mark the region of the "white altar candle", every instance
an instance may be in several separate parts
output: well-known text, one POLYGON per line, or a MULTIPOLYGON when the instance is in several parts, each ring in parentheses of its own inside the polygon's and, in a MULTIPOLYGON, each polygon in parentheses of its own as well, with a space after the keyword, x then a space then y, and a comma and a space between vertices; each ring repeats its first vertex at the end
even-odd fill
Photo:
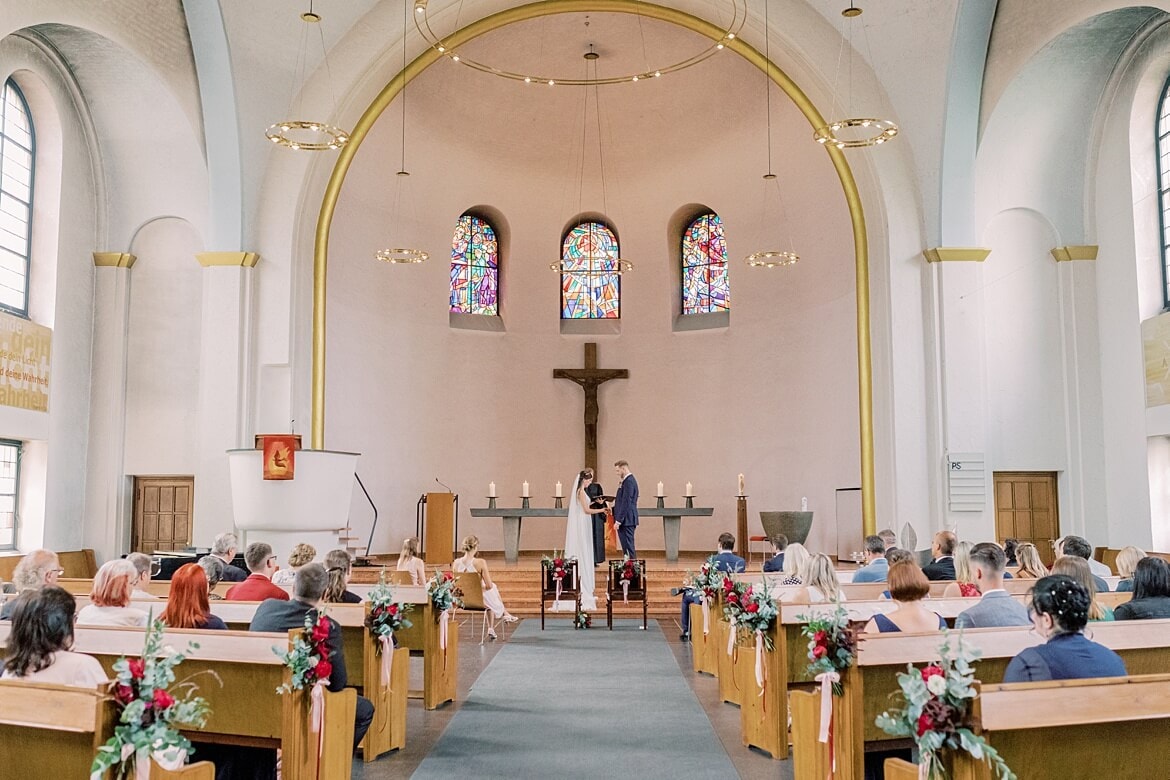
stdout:
POLYGON ((692 483, 688 482, 687 481, 685 489, 685 497, 693 497, 693 490, 692 483))
POLYGON ((496 486, 493 480, 492 482, 489 483, 488 496, 490 498, 496 498, 496 486))
POLYGON ((660 480, 657 484, 657 497, 664 497, 664 484, 660 480))
POLYGON ((556 488, 555 497, 559 498, 563 497, 563 489, 562 482, 558 481, 556 484, 556 488))
POLYGON ((745 478, 743 473, 738 474, 738 495, 745 495, 745 478))
POLYGON ((801 502, 801 511, 807 511, 808 505, 808 501, 807 497, 802 497, 801 502))
POLYGON ((522 497, 529 497, 529 483, 525 480, 522 485, 522 497))

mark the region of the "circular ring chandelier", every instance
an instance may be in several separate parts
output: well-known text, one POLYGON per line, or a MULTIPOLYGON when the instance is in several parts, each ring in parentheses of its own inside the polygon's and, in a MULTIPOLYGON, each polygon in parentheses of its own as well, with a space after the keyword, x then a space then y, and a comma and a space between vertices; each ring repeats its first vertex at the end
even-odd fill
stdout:
POLYGON ((750 254, 745 259, 745 263, 751 267, 774 268, 794 265, 800 260, 799 255, 790 251, 762 251, 750 254))
POLYGON ((813 136, 816 141, 823 145, 832 145, 839 149, 869 147, 883 144, 896 136, 900 130, 893 121, 873 118, 851 118, 836 121, 816 129, 813 136), (853 128, 860 128, 868 134, 857 138, 843 138, 837 135, 839 131, 853 128))
POLYGON ((586 78, 560 77, 555 74, 540 75, 534 72, 524 73, 513 71, 469 58, 450 48, 438 34, 432 29, 428 12, 428 0, 414 0, 415 24, 418 31, 433 49, 450 60, 481 72, 528 84, 537 84, 575 86, 606 85, 641 81, 680 71, 705 61, 725 48, 728 43, 736 38, 747 20, 747 9, 746 0, 729 0, 731 8, 731 21, 723 28, 721 37, 705 49, 682 60, 641 71, 615 76, 586 78))
POLYGON ((270 125, 266 130, 265 135, 271 142, 294 150, 315 151, 332 150, 342 148, 349 141, 349 134, 340 128, 326 123, 298 120, 288 120, 270 125), (299 134, 309 134, 303 139, 299 134), (292 135, 295 131, 299 135, 292 135))
POLYGON ((407 248, 389 248, 377 250, 376 254, 377 259, 390 264, 419 264, 425 262, 429 257, 429 253, 419 249, 407 248))

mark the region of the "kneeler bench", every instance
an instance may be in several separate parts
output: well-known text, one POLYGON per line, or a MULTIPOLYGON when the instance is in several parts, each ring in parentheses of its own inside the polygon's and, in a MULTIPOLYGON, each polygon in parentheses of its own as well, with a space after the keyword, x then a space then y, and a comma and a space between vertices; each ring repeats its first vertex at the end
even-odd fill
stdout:
MULTIPOLYGON (((919 667, 937 660, 937 649, 942 640, 941 634, 891 634, 868 635, 860 644, 854 666, 842 675, 843 696, 833 698, 833 749, 836 756, 836 779, 859 780, 863 777, 864 752, 868 749, 908 744, 885 733, 874 724, 877 714, 899 706, 897 674, 905 672, 908 663, 919 667)), ((1094 640, 1118 652, 1133 675, 1170 674, 1170 619, 1097 623, 1091 625, 1094 640)), ((828 745, 817 740, 820 723, 820 689, 810 693, 793 691, 790 698, 795 780, 821 780, 829 768, 828 745)), ((963 632, 964 643, 982 651, 982 657, 976 664, 976 673, 985 688, 1001 682, 1008 663, 1019 652, 1042 641, 1027 627, 970 629, 963 632)), ((1104 739, 1097 746, 1104 752, 1113 752, 1104 739)), ((1062 777, 1093 776, 1075 772, 1062 777)), ((1021 778, 1045 777, 1023 773, 1021 778)), ((1030 719, 1036 713, 1020 711, 1030 719)))
MULTIPOLYGON (((184 730, 187 737, 196 741, 282 749, 283 777, 287 780, 314 780, 319 777, 350 778, 352 762, 352 744, 356 697, 351 688, 338 693, 326 692, 322 738, 310 733, 308 692, 280 695, 275 689, 290 678, 290 674, 272 648, 288 648, 291 634, 250 632, 167 629, 164 635, 164 646, 184 650, 191 641, 200 644, 176 670, 177 684, 189 680, 198 686, 198 694, 207 700, 212 711, 204 728, 184 730)), ((113 677, 112 666, 119 656, 136 657, 142 653, 145 630, 140 628, 102 628, 78 626, 73 650, 94 656, 113 677)), ((6 644, 11 624, 0 624, 0 644, 6 644)))
MULTIPOLYGON (((1018 777, 1030 779, 1095 777, 1116 780, 1137 780, 1164 775, 1170 753, 1170 675, 1152 675, 1046 682, 981 685, 974 706, 979 732, 995 748, 1018 777)), ((961 752, 953 757, 952 776, 958 780, 992 780, 990 766, 961 752)), ((917 766, 892 758, 886 762, 886 778, 908 776, 903 773, 911 770, 917 778, 917 766)))

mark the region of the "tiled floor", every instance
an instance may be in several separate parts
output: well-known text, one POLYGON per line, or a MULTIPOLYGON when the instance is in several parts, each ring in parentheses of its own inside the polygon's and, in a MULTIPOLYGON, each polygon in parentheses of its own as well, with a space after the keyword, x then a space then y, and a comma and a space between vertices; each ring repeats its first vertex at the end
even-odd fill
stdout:
MULTIPOLYGON (((746 780, 785 780, 792 777, 791 760, 777 761, 760 751, 744 747, 741 742, 739 708, 719 702, 717 681, 713 677, 695 674, 692 669, 689 645, 678 641, 678 625, 663 620, 659 624, 680 668, 680 672, 689 683, 736 768, 738 775, 746 780)), ((408 705, 407 728, 407 747, 368 764, 356 759, 353 766, 353 779, 358 780, 378 780, 409 777, 434 745, 460 706, 458 701, 433 711, 425 711, 420 700, 409 700, 408 705)), ((480 646, 478 624, 473 632, 470 623, 461 626, 459 653, 459 699, 464 700, 481 672, 500 649, 506 640, 480 646)), ((421 688, 421 658, 412 661, 411 688, 421 688)), ((473 763, 469 762, 469 777, 474 776, 473 763)))

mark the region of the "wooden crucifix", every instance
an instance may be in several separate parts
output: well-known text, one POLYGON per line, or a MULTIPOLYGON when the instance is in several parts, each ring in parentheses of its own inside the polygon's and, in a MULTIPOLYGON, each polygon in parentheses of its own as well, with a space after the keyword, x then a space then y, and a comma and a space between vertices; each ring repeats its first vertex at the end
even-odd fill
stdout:
POLYGON ((599 413, 598 388, 601 384, 612 379, 628 378, 629 372, 625 369, 599 369, 597 361, 597 343, 585 343, 584 348, 584 369, 553 369, 554 378, 567 379, 581 386, 585 394, 584 416, 585 436, 585 466, 597 472, 597 434, 599 413))

